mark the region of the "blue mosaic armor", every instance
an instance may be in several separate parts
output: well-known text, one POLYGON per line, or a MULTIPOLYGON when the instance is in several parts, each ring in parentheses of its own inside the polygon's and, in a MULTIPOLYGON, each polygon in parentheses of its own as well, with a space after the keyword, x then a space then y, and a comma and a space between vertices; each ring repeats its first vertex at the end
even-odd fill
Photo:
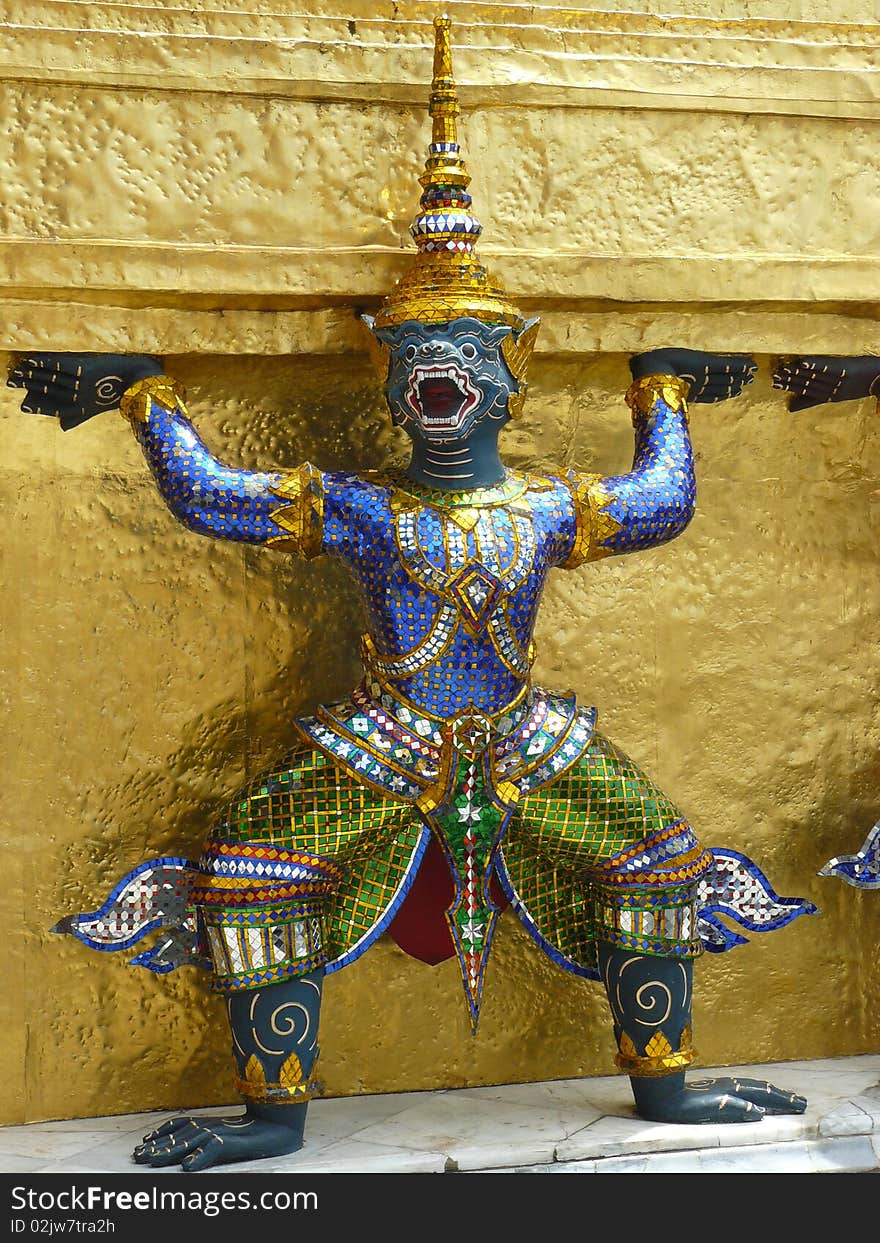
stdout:
POLYGON ((471 708, 496 717, 519 698, 528 686, 534 653, 532 636, 547 570, 656 546, 679 535, 693 514, 696 489, 685 406, 658 395, 646 415, 636 414, 636 456, 630 473, 606 478, 580 473, 529 475, 510 470, 502 485, 464 493, 427 489, 398 470, 352 474, 318 471, 308 464, 291 473, 238 471, 224 466, 209 453, 182 412, 152 400, 148 418, 133 425, 162 494, 175 516, 188 527, 206 535, 294 551, 306 556, 328 553, 343 560, 358 583, 368 622, 363 648, 366 667, 401 699, 435 718, 450 719, 471 708))

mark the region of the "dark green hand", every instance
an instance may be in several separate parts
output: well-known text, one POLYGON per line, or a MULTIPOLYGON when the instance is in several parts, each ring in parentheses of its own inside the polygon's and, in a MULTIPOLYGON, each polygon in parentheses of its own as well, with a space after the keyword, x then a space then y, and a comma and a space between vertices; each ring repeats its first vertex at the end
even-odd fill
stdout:
POLYGON ((164 373, 160 361, 149 356, 106 354, 87 354, 48 352, 20 356, 10 371, 7 383, 9 387, 26 389, 27 393, 21 405, 22 411, 58 418, 63 431, 70 430, 98 414, 118 407, 120 398, 126 390, 139 379, 164 373))
POLYGON ((880 356, 843 356, 811 355, 797 357, 780 362, 773 372, 773 387, 790 392, 789 411, 794 412, 827 403, 861 399, 870 396, 880 397, 880 356))
POLYGON ((630 369, 633 379, 654 374, 675 375, 687 381, 690 387, 688 403, 717 403, 737 396, 747 384, 751 383, 757 370, 757 365, 750 355, 716 354, 679 348, 662 348, 634 355, 630 360, 630 369))

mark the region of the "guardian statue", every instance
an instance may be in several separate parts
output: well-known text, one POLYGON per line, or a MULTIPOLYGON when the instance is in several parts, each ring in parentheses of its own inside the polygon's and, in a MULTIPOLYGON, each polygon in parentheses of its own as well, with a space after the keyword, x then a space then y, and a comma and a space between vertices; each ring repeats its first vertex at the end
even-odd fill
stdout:
POLYGON ((409 461, 380 471, 339 472, 304 463, 294 471, 242 471, 220 463, 203 444, 187 415, 185 392, 153 357, 43 353, 19 357, 9 382, 28 391, 22 409, 58 418, 63 430, 117 407, 129 423, 171 514, 194 532, 304 558, 337 557, 354 577, 364 605, 363 678, 343 701, 323 704, 293 727, 289 751, 234 798, 209 831, 201 859, 151 858, 122 880, 97 910, 64 918, 56 928, 98 949, 126 949, 158 929, 157 941, 133 960, 159 973, 187 964, 206 966, 226 1001, 243 1115, 170 1119, 135 1149, 134 1161, 190 1169, 293 1152, 301 1146, 308 1102, 315 1096, 319 1014, 326 977, 354 961, 406 913, 408 944, 422 958, 455 957, 475 1033, 497 919, 507 906, 558 968, 602 983, 609 1001, 620 1067, 629 1077, 637 1111, 643 1118, 672 1123, 755 1122, 766 1113, 801 1113, 805 1099, 761 1081, 732 1077, 691 1082, 693 960, 745 940, 719 917, 762 932, 815 909, 805 900, 779 898, 756 865, 736 851, 704 848, 683 813, 620 748, 598 731, 595 708, 532 681, 533 631, 547 574, 653 548, 683 534, 694 512, 695 482, 687 406, 736 398, 756 370, 752 359, 663 347, 633 357, 627 400, 636 439, 632 469, 610 477, 570 470, 520 471, 506 466, 499 454, 499 432, 521 412, 538 321, 523 316, 477 255, 478 224, 458 137, 449 19, 437 18, 430 108, 432 133, 412 235, 417 249, 410 267, 367 325, 380 364, 390 416, 412 444, 409 461))

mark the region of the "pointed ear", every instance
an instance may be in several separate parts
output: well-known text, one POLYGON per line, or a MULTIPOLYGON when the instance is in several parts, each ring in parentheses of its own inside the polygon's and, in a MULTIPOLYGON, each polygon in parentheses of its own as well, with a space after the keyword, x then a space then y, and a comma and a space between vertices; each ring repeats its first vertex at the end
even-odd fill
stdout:
POLYGON ((540 323, 540 319, 536 317, 527 321, 520 330, 509 335, 502 343, 502 350, 506 363, 521 389, 525 388, 525 378, 528 366, 534 347, 540 323))
POLYGON ((371 361, 382 384, 384 385, 388 377, 390 357, 390 348, 387 340, 383 340, 383 330, 375 330, 375 317, 365 313, 358 313, 357 317, 366 327, 367 348, 371 361))

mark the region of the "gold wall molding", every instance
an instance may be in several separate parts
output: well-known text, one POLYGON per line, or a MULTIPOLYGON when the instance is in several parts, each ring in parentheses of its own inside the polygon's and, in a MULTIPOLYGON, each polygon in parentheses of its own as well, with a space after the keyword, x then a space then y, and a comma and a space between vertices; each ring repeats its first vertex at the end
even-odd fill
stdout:
MULTIPOLYGON (((245 340, 258 352, 303 335, 277 315, 379 300, 404 268, 426 135, 425 95, 434 3, 278 2, 269 14, 260 3, 139 5, 68 0, 0 0, 0 164, 5 172, 0 200, 0 348, 15 349, 46 334, 24 304, 42 300, 94 307, 92 330, 115 349, 113 307, 179 307, 203 340, 196 311, 273 312, 263 330, 242 319, 245 340)), ((654 304, 679 316, 700 305, 708 321, 728 307, 790 307, 801 313, 875 302, 880 254, 880 130, 880 25, 829 20, 843 5, 826 5, 827 20, 676 16, 454 1, 457 73, 462 83, 462 129, 488 258, 516 297, 540 309, 608 316, 603 338, 624 351, 643 336, 622 315, 625 304, 654 304)), ((191 338, 168 322, 155 349, 182 350, 191 338)), ((65 325, 62 338, 79 340, 87 312, 65 325)), ((784 348, 797 349, 795 321, 784 348)), ((728 347, 746 347, 738 331, 728 347)))
MULTIPOLYGON (((53 298, 49 301, 14 297, 0 302, 0 351, 18 352, 39 349, 118 351, 174 355, 190 353, 238 356, 337 356, 366 353, 363 331, 350 308, 292 311, 143 306, 132 316, 132 307, 53 298)), ((569 311, 540 309, 541 327, 535 350, 538 355, 564 357, 597 354, 628 354, 674 341, 684 346, 726 352, 755 352, 776 355, 800 353, 880 353, 880 321, 863 315, 841 313, 841 309, 816 309, 741 307, 716 310, 710 315, 697 304, 664 309, 637 303, 615 310, 569 311)))
MULTIPOLYGON (((296 249, 6 239, 0 243, 0 351, 46 348, 247 354, 334 354, 365 350, 354 308, 372 309, 406 264, 406 253, 385 248, 296 249)), ((482 247, 514 295, 542 316, 537 353, 632 352, 671 338, 696 347, 726 351, 880 353, 880 322, 863 312, 880 287, 880 258, 848 256, 701 256, 675 257, 508 251, 482 247), (724 304, 703 305, 723 289, 724 304)))
MULTIPOLYGON (((94 240, 58 241, 8 238, 0 241, 0 289, 12 296, 21 291, 77 290, 89 301, 105 301, 110 292, 128 291, 132 297, 159 295, 181 303, 213 297, 219 303, 276 298, 291 310, 308 302, 375 300, 383 297, 411 259, 410 252, 380 247, 299 248, 165 244, 94 240)), ((681 303, 703 300, 751 303, 861 302, 876 300, 880 279, 880 257, 851 255, 622 255, 501 248, 484 245, 479 251, 499 272, 514 297, 544 304, 551 300, 681 303)))
MULTIPOLYGON (((572 7, 473 4, 454 0, 446 5, 457 26, 456 68, 464 108, 483 106, 624 107, 867 118, 880 116, 880 55, 876 24, 763 18, 734 20, 634 12, 610 13, 572 7)), ((223 10, 52 0, 5 0, 0 6, 0 78, 163 90, 391 104, 423 103, 424 66, 435 3, 303 3, 287 14, 260 12, 256 6, 223 10)))

